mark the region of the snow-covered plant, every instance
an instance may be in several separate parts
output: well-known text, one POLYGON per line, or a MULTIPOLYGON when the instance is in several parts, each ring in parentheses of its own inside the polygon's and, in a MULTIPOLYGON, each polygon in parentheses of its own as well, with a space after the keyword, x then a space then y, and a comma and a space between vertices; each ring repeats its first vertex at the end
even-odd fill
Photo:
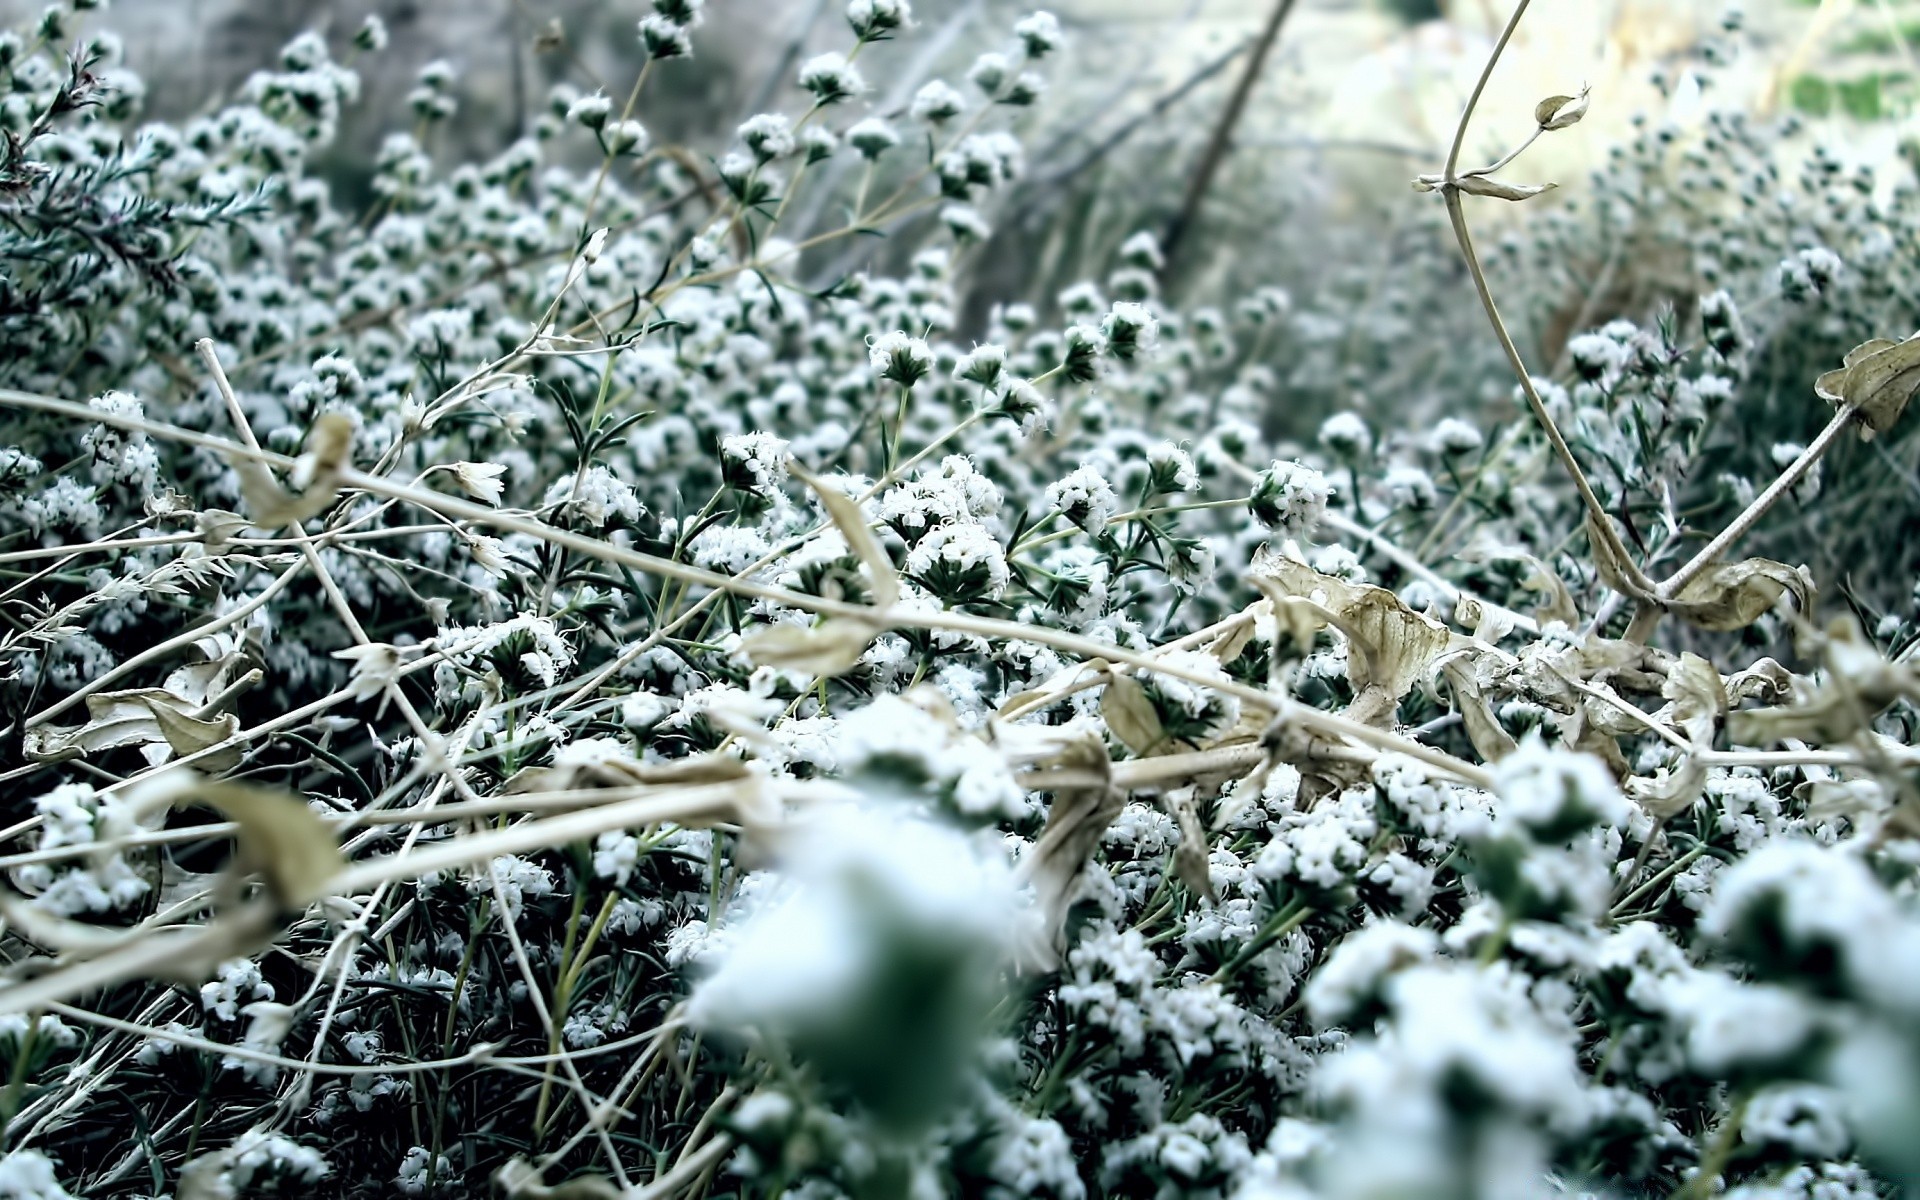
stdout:
MULTIPOLYGON (((1536 261, 1504 316, 1468 223, 1482 202, 1523 202, 1507 267, 1574 233, 1499 163, 1421 176, 1408 221, 1455 239, 1393 280, 1449 291, 1391 324, 1264 285, 1216 305, 1166 300, 1161 242, 1139 231, 1088 279, 1028 302, 970 303, 1069 39, 1050 13, 1020 15, 953 78, 888 90, 919 20, 906 0, 851 0, 835 46, 795 58, 779 104, 692 148, 648 128, 650 97, 703 69, 705 3, 656 0, 634 30, 639 78, 559 85, 523 140, 484 162, 449 161, 432 131, 454 114, 453 66, 425 66, 354 207, 321 168, 384 28, 300 36, 221 106, 177 124, 138 122, 140 88, 80 3, 0 40, 0 340, 0 769, 11 799, 0 857, 0 1196, 1185 1197, 1381 1200, 1545 1196, 1881 1197, 1920 1179, 1920 798, 1915 791, 1917 597, 1911 577, 1863 580, 1787 553, 1829 522, 1897 541, 1868 511, 1827 509, 1825 465, 1898 439, 1920 372, 1907 295, 1914 214, 1810 161, 1825 214, 1757 223, 1750 256, 1650 323, 1594 312, 1544 358, 1513 330, 1549 322, 1536 261), (1384 345, 1422 389, 1398 412, 1349 377, 1384 345), (1801 413, 1759 453, 1747 419, 1792 395, 1801 413)), ((1707 155, 1690 220, 1734 230, 1750 183, 1707 155)), ((1543 100, 1524 139, 1576 137, 1585 94, 1543 100)), ((1618 202, 1666 164, 1638 145, 1595 191, 1618 202)), ((1742 154, 1780 143, 1728 122, 1742 154)))

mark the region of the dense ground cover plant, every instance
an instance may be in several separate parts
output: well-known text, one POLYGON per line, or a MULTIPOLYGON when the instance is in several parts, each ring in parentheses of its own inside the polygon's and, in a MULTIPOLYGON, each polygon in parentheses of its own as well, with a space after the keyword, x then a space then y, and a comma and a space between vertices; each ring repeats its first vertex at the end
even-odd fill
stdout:
MULTIPOLYGON (((1893 437, 1920 370, 1899 283, 1847 293, 1879 241, 1914 253, 1896 210, 1865 199, 1842 214, 1857 239, 1754 235, 1785 301, 1714 289, 1645 327, 1621 320, 1570 336, 1561 369, 1512 341, 1471 240, 1470 205, 1535 196, 1510 167, 1446 166, 1418 183, 1486 304, 1486 345, 1517 368, 1524 421, 1464 388, 1447 420, 1389 430, 1342 409, 1305 446, 1272 444, 1262 427, 1318 336, 1275 288, 1181 311, 1163 302, 1155 238, 1132 237, 1101 276, 963 331, 956 293, 993 220, 1062 32, 1045 12, 1023 18, 959 80, 928 84, 897 114, 862 103, 913 17, 903 0, 851 0, 844 49, 799 64, 786 107, 751 118, 708 160, 648 137, 646 91, 700 61, 701 3, 655 0, 640 78, 615 93, 560 88, 532 138, 485 164, 434 160, 450 68, 423 68, 411 120, 380 152, 373 207, 343 212, 309 169, 383 31, 299 38, 227 107, 180 126, 143 125, 114 41, 63 8, 0 44, 7 75, 0 516, 7 978, 0 990, 0 1196, 878 1196, 1880 1196, 1920 1180, 1920 913, 1916 901, 1911 581, 1874 580, 1880 611, 1836 603, 1827 573, 1745 554, 1787 505, 1818 513, 1821 460, 1838 444, 1893 437), (1866 345, 1757 353, 1751 305, 1846 295, 1866 345), (805 282, 809 250, 898 229, 916 213, 939 218, 904 275, 805 282), (1815 434, 1758 469, 1726 456, 1743 414, 1797 397, 1815 434), (852 165, 843 223, 792 237, 781 222, 831 161, 852 165)), ((1543 100, 1527 138, 1576 136, 1585 95, 1543 100)))

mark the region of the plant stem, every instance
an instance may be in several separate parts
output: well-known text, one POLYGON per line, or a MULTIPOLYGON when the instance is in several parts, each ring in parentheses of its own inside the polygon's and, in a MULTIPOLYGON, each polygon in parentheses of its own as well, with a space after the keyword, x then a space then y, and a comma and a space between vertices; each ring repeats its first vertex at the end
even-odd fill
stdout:
MULTIPOLYGON (((1614 560, 1625 565, 1636 577, 1639 573, 1586 476, 1536 389, 1531 375, 1498 310, 1469 232, 1458 185, 1458 164, 1469 124, 1494 70, 1532 0, 1519 0, 1487 61, 1460 118, 1445 167, 1442 190, 1451 225, 1480 299, 1532 412, 1571 479, 1600 536, 1607 540, 1614 560)), ((1651 581, 1632 577, 1631 583, 1651 585, 1651 581)))

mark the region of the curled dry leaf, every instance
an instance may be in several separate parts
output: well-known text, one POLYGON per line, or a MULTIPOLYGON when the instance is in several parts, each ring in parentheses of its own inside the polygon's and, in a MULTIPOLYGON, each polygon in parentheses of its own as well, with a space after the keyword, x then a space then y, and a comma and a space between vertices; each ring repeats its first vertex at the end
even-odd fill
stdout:
POLYGON ((1461 715, 1468 737, 1484 762, 1495 762, 1517 749, 1517 743, 1498 721, 1474 671, 1462 654, 1447 659, 1441 667, 1452 689, 1456 709, 1461 715))
POLYGON ((1301 601, 1311 602, 1349 641, 1348 674, 1356 695, 1370 689, 1377 695, 1366 714, 1371 724, 1390 719, 1393 707, 1427 673, 1434 661, 1454 644, 1454 635, 1444 624, 1412 611, 1392 592, 1372 585, 1354 584, 1320 572, 1288 556, 1268 554, 1255 559, 1251 579, 1273 602, 1276 610, 1299 610, 1301 601))
MULTIPOLYGON (((197 705, 164 688, 150 688, 100 693, 87 697, 88 722, 72 726, 39 726, 28 730, 22 739, 23 751, 31 761, 42 763, 60 762, 125 747, 138 747, 151 765, 158 765, 176 756, 193 754, 227 742, 239 731, 239 720, 233 713, 205 719, 194 714, 197 705)), ((200 761, 208 770, 225 770, 238 763, 241 752, 237 746, 229 752, 200 761)))
POLYGON ((238 476, 253 525, 269 532, 313 518, 330 506, 338 492, 340 474, 348 462, 354 430, 351 419, 340 412, 325 413, 316 421, 310 439, 313 470, 307 490, 295 495, 282 486, 265 464, 256 459, 234 455, 230 461, 238 476))
POLYGON ((1801 611, 1807 612, 1816 589, 1808 569, 1761 558, 1754 558, 1735 563, 1714 565, 1690 581, 1665 607, 1672 613, 1705 630, 1726 632, 1745 628, 1770 611, 1783 595, 1792 594, 1801 611))
POLYGON ((604 788, 690 786, 729 782, 747 777, 751 773, 746 760, 726 754, 703 754, 681 759, 647 763, 632 759, 608 759, 574 763, 556 767, 528 767, 517 772, 507 780, 503 790, 508 794, 570 792, 604 788))
POLYGON ((874 605, 883 611, 898 603, 900 592, 899 578, 891 560, 880 544, 855 500, 797 466, 791 466, 790 471, 813 491, 848 546, 869 570, 872 582, 874 605))
MULTIPOLYGON (((1542 596, 1544 601, 1535 607, 1535 619, 1541 626, 1557 621, 1572 627, 1579 622, 1579 614, 1570 591, 1561 576, 1537 556, 1516 547, 1489 547, 1481 546, 1461 553, 1458 557, 1467 562, 1491 562, 1505 560, 1519 562, 1527 568, 1527 573, 1520 581, 1523 588, 1542 596)), ((1456 607, 1456 618, 1470 627, 1487 618, 1490 606, 1477 601, 1464 614, 1456 607)), ((1512 630, 1509 623, 1500 636, 1512 630)))
POLYGON ((1697 749, 1710 749, 1719 724, 1730 707, 1728 694, 1720 675, 1710 662, 1696 654, 1685 652, 1670 668, 1662 693, 1671 703, 1668 718, 1697 749))
POLYGON ((1091 672, 1096 676, 1108 670, 1109 664, 1106 659, 1096 658, 1080 663, 1073 663, 1055 672, 1037 687, 1008 697, 995 713, 1001 720, 1017 720, 1046 708, 1071 694, 1080 688, 1084 677, 1091 672))
POLYGON ((852 669, 880 630, 874 625, 859 619, 834 617, 812 627, 780 624, 748 634, 740 643, 740 652, 755 664, 802 672, 822 678, 837 677, 852 669))
POLYGON ((1790 697, 1794 680, 1792 673, 1771 657, 1765 657, 1725 680, 1725 687, 1730 704, 1736 705, 1751 699, 1766 704, 1776 703, 1790 697))
POLYGON ((1450 185, 1442 175, 1433 174, 1416 177, 1414 189, 1421 192, 1431 192, 1451 187, 1463 193, 1517 202, 1531 199, 1556 188, 1557 184, 1551 183, 1532 185, 1510 184, 1479 175, 1461 175, 1450 185))
POLYGON ((1214 898, 1209 868, 1209 842, 1199 817, 1195 789, 1190 786, 1164 793, 1162 799, 1164 805, 1175 821, 1179 832, 1179 842, 1173 853, 1172 862, 1175 874, 1192 893, 1210 900, 1214 898))
POLYGON ((1134 754, 1144 756, 1155 750, 1168 748, 1168 741, 1160 716, 1139 682, 1130 676, 1114 675, 1105 685, 1101 699, 1101 715, 1110 729, 1134 754))
POLYGON ((1534 111, 1535 120, 1542 131, 1550 132, 1564 129, 1578 123, 1588 112, 1591 88, 1584 85, 1576 96, 1559 95, 1547 97, 1538 103, 1534 111))
POLYGON ((1662 715, 1684 735, 1693 748, 1675 768, 1662 768, 1650 777, 1628 778, 1625 790, 1652 816, 1663 820, 1689 808, 1703 793, 1708 776, 1702 752, 1710 750, 1719 724, 1729 709, 1729 698, 1719 673, 1707 660, 1691 653, 1685 653, 1671 666, 1662 693, 1671 702, 1662 715))
POLYGON ((1920 390, 1920 334, 1901 341, 1878 339, 1859 345, 1845 357, 1843 368, 1821 375, 1815 383, 1816 393, 1837 409, 1851 407, 1858 412, 1861 440, 1867 440, 1894 427, 1915 393, 1920 390))
POLYGON ((203 804, 212 807, 237 824, 238 864, 260 873, 274 899, 286 910, 300 910, 325 893, 330 882, 345 865, 333 833, 305 802, 294 794, 231 781, 205 781, 184 770, 167 798, 170 805, 203 804))
POLYGON ((1649 602, 1656 600, 1654 586, 1637 565, 1622 555, 1624 544, 1613 530, 1600 530, 1594 516, 1590 512, 1585 519, 1585 529, 1596 570, 1604 584, 1616 592, 1638 601, 1649 602))
POLYGON ((1854 619, 1848 616, 1832 620, 1821 639, 1828 677, 1817 684, 1795 679, 1792 690, 1798 702, 1790 706, 1740 711, 1728 717, 1729 737, 1738 744, 1762 746, 1791 738, 1821 746, 1844 742, 1869 730, 1872 719, 1899 699, 1920 701, 1920 678, 1909 663, 1887 661, 1864 635, 1854 619))
MULTIPOLYGON (((262 899, 218 917, 204 926, 143 930, 94 956, 77 949, 63 956, 62 964, 19 982, 8 981, 0 989, 0 1014, 35 1011, 135 979, 162 979, 195 986, 212 977, 221 963, 257 953, 269 945, 280 928, 278 907, 272 900, 262 899)), ((36 966, 45 966, 45 959, 27 961, 36 966)))
POLYGON ((1045 828, 1020 863, 1020 875, 1034 885, 1047 939, 1043 946, 1035 947, 1031 956, 1037 966, 1051 967, 1057 960, 1069 902, 1107 827, 1125 806, 1125 794, 1111 785, 1111 763, 1106 749, 1097 736, 1090 733, 1066 743, 1032 782, 1037 790, 1051 790, 1053 795, 1045 828), (1050 772, 1098 783, 1048 788, 1046 776, 1050 772))
POLYGON ((1762 558, 1716 564, 1693 578, 1672 598, 1662 598, 1636 566, 1613 553, 1618 541, 1601 535, 1590 515, 1586 524, 1597 572, 1608 587, 1640 602, 1655 605, 1705 630, 1723 632, 1743 629, 1767 613, 1784 594, 1792 594, 1803 612, 1807 610, 1816 590, 1809 570, 1762 558))

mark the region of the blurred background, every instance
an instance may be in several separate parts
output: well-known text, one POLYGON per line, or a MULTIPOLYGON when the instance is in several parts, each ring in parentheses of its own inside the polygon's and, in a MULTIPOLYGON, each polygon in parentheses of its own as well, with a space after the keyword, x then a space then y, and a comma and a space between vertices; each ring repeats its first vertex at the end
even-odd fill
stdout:
MULTIPOLYGON (((1137 229, 1153 229, 1172 242, 1176 299, 1232 294, 1255 282, 1310 288, 1324 276, 1329 252, 1391 245, 1416 207, 1405 189, 1411 175, 1438 167, 1459 108, 1509 7, 1504 0, 1050 0, 1072 40, 1027 134, 1029 175, 999 224, 1004 255, 982 255, 981 288, 994 295, 996 256, 1041 295, 1100 270, 1120 242, 1137 229)), ((1889 159, 1910 133, 1920 9, 1915 0, 1754 0, 1732 8, 1723 0, 1543 0, 1522 28, 1487 97, 1465 157, 1495 157, 1521 133, 1538 98, 1593 86, 1594 109, 1578 136, 1550 139, 1528 156, 1529 177, 1576 183, 1642 117, 1697 129, 1710 106, 1801 111, 1811 119, 1806 135, 1864 163, 1889 159), (1724 37, 1730 10, 1738 21, 1740 50, 1713 62, 1709 98, 1690 64, 1724 37)), ((393 45, 362 68, 364 95, 330 157, 340 187, 361 187, 383 132, 406 125, 406 97, 422 65, 443 59, 455 69, 462 106, 435 148, 448 162, 485 158, 524 134, 556 82, 623 93, 641 61, 633 30, 647 0, 119 0, 108 23, 125 37, 128 64, 147 78, 149 114, 171 120, 213 108, 303 28, 347 34, 371 11, 387 21, 393 45)), ((789 80, 799 57, 846 42, 837 0, 711 0, 697 47, 703 69, 676 73, 649 94, 640 114, 656 137, 717 151, 741 117, 796 101, 789 80)), ((898 110, 927 78, 958 78, 978 51, 997 46, 1025 0, 917 0, 915 37, 875 49, 876 111, 898 110)), ((35 5, 3 0, 0 11, 18 19, 35 5)))
MULTIPOLYGON (((1306 439, 1329 412, 1354 410, 1381 427, 1408 427, 1447 414, 1507 420, 1513 381, 1474 304, 1437 199, 1410 190, 1413 175, 1439 169, 1461 107, 1510 8, 1507 0, 1047 0, 1070 36, 1044 101, 1019 115, 1026 172, 990 213, 994 234, 961 271, 960 339, 981 336, 993 306, 1022 300, 1047 313, 1066 287, 1106 277, 1131 234, 1154 231, 1171 261, 1160 282, 1171 304, 1203 316, 1277 286, 1291 297, 1290 315, 1252 356, 1264 365, 1268 433, 1306 439)), ((1797 183, 1806 204, 1826 205, 1826 183, 1871 168, 1868 190, 1898 211, 1914 177, 1920 0, 1538 0, 1502 62, 1468 136, 1463 165, 1493 161, 1527 134, 1539 99, 1592 87, 1592 112, 1576 129, 1544 139, 1505 178, 1561 186, 1529 204, 1476 203, 1473 213, 1496 293, 1535 372, 1565 375, 1568 341, 1613 319, 1686 321, 1715 287, 1764 304, 1743 413, 1757 425, 1747 467, 1764 472, 1770 447, 1810 436, 1806 383, 1866 336, 1898 336, 1920 323, 1902 283, 1867 304, 1778 305, 1777 265, 1796 249, 1827 243, 1847 257, 1853 234, 1769 207, 1763 234, 1740 211, 1797 183), (1728 136, 1728 115, 1766 133, 1728 136)), ((148 115, 172 120, 214 110, 300 30, 317 27, 339 45, 370 11, 386 21, 392 45, 359 63, 364 92, 320 166, 343 202, 366 195, 375 150, 391 129, 417 129, 442 166, 485 159, 531 131, 556 84, 624 96, 642 61, 634 29, 649 0, 119 0, 105 23, 124 37, 127 64, 146 78, 148 115), (454 119, 416 128, 406 100, 425 65, 449 64, 460 103, 454 119)), ((710 0, 694 46, 699 68, 664 71, 637 110, 657 144, 682 144, 699 163, 725 150, 739 121, 761 110, 802 111, 793 69, 807 55, 848 45, 843 0, 710 0)), ((914 36, 870 47, 861 67, 878 86, 862 103, 881 115, 900 113, 928 79, 960 82, 977 53, 997 48, 1033 0, 914 0, 914 36)), ((1856 499, 1863 510, 1920 512, 1920 437, 1859 451, 1879 463, 1856 499)), ((866 267, 896 272, 923 238, 910 229, 811 254, 806 268, 819 288, 866 267)), ((812 186, 783 226, 795 237, 842 221, 852 181, 842 164, 836 186, 812 186)), ((0 0, 9 16, 31 15, 34 4, 0 0)), ((1899 261, 1920 261, 1920 247, 1898 247, 1899 261)))

